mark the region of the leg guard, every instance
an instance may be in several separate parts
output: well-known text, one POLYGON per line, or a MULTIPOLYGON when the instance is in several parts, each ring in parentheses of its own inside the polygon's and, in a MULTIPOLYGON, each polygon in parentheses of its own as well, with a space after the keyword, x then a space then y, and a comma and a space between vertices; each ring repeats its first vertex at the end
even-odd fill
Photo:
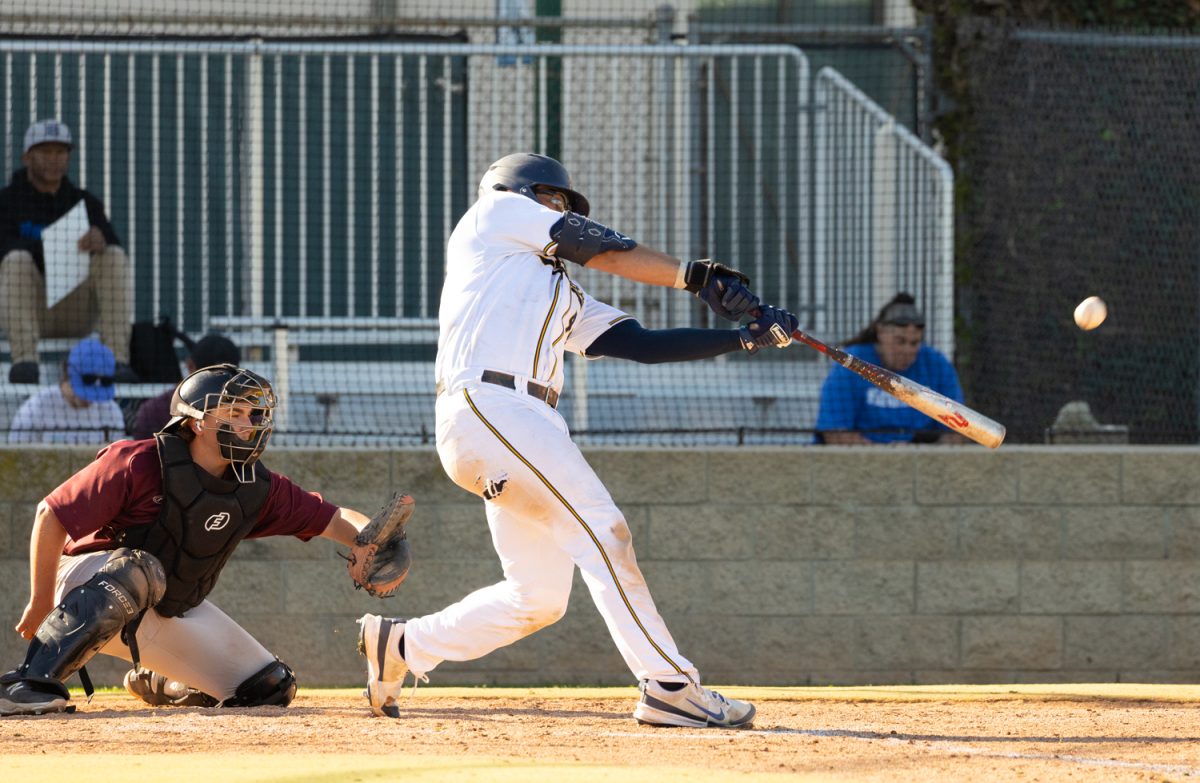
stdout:
POLYGON ((250 677, 238 686, 233 697, 223 701, 221 707, 281 706, 286 707, 294 698, 298 686, 293 671, 278 659, 250 677))
POLYGON ((127 624, 155 605, 163 596, 166 584, 163 568, 155 557, 143 551, 122 548, 113 551, 108 560, 86 583, 72 590, 44 620, 30 643, 24 663, 16 670, 14 678, 27 682, 58 686, 83 666, 127 624))

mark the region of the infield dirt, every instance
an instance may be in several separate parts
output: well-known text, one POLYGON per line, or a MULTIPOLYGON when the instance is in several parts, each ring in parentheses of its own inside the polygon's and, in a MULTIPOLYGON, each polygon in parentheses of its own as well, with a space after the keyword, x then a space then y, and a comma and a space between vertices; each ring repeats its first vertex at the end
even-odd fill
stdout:
POLYGON ((400 720, 371 717, 359 692, 351 690, 303 690, 291 707, 246 709, 148 708, 122 692, 99 693, 90 705, 77 696, 77 714, 0 719, 0 751, 10 772, 26 772, 32 781, 68 757, 95 759, 71 770, 71 779, 112 779, 106 759, 129 766, 129 756, 154 755, 169 769, 197 753, 211 776, 215 759, 225 758, 233 767, 210 780, 384 780, 403 773, 406 780, 591 780, 612 777, 624 781, 681 779, 710 781, 783 777, 819 780, 924 781, 1186 780, 1200 778, 1200 690, 1194 686, 955 686, 861 689, 805 688, 728 688, 728 694, 757 701, 758 716, 754 730, 732 731, 651 728, 631 719, 635 689, 507 689, 423 688, 403 701, 400 720))

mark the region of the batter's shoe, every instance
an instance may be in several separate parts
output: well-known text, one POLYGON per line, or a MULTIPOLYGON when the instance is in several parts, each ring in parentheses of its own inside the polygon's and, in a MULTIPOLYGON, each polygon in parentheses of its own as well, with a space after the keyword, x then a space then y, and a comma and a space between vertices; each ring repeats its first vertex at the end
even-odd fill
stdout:
POLYGON ((708 727, 723 728, 748 728, 752 726, 756 711, 752 704, 723 696, 717 692, 696 684, 688 683, 678 690, 669 690, 657 681, 643 680, 638 687, 642 694, 633 714, 638 722, 645 725, 702 728, 708 727))
POLYGON ((56 682, 34 682, 23 680, 11 680, 0 686, 0 716, 27 715, 37 715, 61 712, 74 712, 74 707, 68 705, 69 695, 66 687, 56 682))
POLYGON ((404 679, 409 671, 407 665, 398 653, 389 655, 389 649, 398 649, 399 640, 404 634, 404 622, 393 618, 386 618, 367 613, 357 621, 361 627, 357 651, 368 659, 368 679, 365 694, 375 715, 396 718, 400 717, 397 700, 401 693, 404 679))
POLYGON ((165 676, 146 669, 130 669, 124 677, 124 686, 132 696, 151 706, 181 706, 216 707, 220 700, 178 681, 169 679, 165 676))

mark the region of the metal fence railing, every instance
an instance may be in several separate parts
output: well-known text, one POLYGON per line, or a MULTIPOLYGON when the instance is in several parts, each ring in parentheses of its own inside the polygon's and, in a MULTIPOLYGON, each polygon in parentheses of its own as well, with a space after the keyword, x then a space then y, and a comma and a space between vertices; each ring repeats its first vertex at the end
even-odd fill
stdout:
POLYGON ((953 217, 953 174, 948 164, 837 71, 823 67, 815 78, 814 258, 815 289, 819 298, 815 331, 841 341, 857 333, 898 290, 913 293, 927 315, 926 341, 949 356, 954 356, 953 217))
MULTIPOLYGON (((889 288, 910 288, 927 308, 932 344, 952 351, 949 172, 937 156, 830 68, 814 81, 803 51, 784 45, 506 45, 367 41, 157 41, 0 39, 0 86, 5 104, 4 159, 16 165, 20 132, 30 120, 56 115, 76 131, 72 178, 101 197, 135 265, 137 317, 168 315, 193 334, 216 327, 231 332, 285 384, 294 402, 286 421, 299 432, 339 426, 333 399, 361 395, 355 415, 379 404, 369 426, 356 419, 342 433, 427 432, 432 405, 416 404, 399 411, 387 393, 432 401, 432 388, 407 366, 432 360, 446 237, 470 202, 488 162, 516 150, 542 151, 563 160, 600 221, 680 258, 713 257, 749 273, 764 300, 796 311, 816 335, 837 341, 865 323, 889 288)), ((605 404, 602 396, 623 383, 723 410, 730 387, 679 368, 667 384, 601 366, 586 370, 571 368, 571 424, 578 430, 603 430, 641 403, 605 404)), ((589 271, 571 270, 587 290, 656 328, 708 324, 709 315, 690 298, 589 271)), ((805 370, 803 383, 778 383, 784 404, 746 399, 744 418, 760 429, 811 427, 821 374, 805 370)))
MULTIPOLYGON (((7 161, 17 158, 16 137, 26 118, 54 115, 76 128, 78 180, 102 196, 138 269, 136 299, 141 317, 169 314, 186 327, 199 330, 215 316, 432 318, 436 313, 445 237, 471 199, 486 163, 516 149, 544 150, 561 157, 597 206, 597 216, 645 242, 685 257, 716 256, 747 267, 776 286, 775 299, 800 302, 803 226, 785 216, 804 202, 807 172, 802 161, 809 76, 803 54, 791 47, 562 46, 514 47, 457 44, 46 41, 2 41, 7 161)), ((690 320, 666 294, 607 280, 597 292, 656 326, 690 320)))

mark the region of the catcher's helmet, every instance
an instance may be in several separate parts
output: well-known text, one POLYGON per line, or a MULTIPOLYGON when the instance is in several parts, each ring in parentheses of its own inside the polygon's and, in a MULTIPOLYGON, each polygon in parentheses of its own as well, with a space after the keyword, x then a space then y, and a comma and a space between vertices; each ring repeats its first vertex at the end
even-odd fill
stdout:
POLYGON ((586 217, 590 210, 589 202, 584 196, 573 189, 569 174, 561 163, 550 157, 535 153, 516 153, 505 156, 491 164, 481 180, 479 187, 480 194, 495 190, 512 191, 536 200, 534 187, 542 186, 563 192, 570 199, 569 210, 586 217))
POLYGON ((253 372, 230 364, 221 364, 198 369, 179 382, 173 394, 170 405, 171 419, 162 430, 173 431, 188 419, 203 420, 207 413, 218 422, 217 438, 222 456, 231 461, 234 474, 240 482, 247 483, 254 480, 253 465, 265 449, 273 429, 273 411, 277 403, 270 382, 253 372), (234 428, 245 431, 245 422, 232 422, 229 417, 230 409, 236 405, 249 406, 250 434, 242 438, 234 428))

